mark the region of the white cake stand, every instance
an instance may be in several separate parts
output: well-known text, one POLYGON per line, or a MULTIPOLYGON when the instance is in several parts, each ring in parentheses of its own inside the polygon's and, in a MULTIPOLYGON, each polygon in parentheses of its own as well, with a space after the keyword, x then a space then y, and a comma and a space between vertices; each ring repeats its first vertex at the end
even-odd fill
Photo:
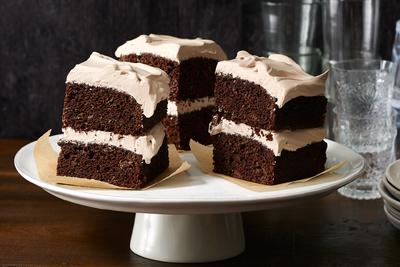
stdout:
MULTIPOLYGON (((39 180, 33 156, 34 143, 30 143, 19 150, 14 159, 16 169, 25 179, 57 197, 70 202, 90 207, 109 210, 136 213, 130 247, 133 252, 141 256, 151 259, 168 262, 205 262, 221 260, 233 257, 240 254, 245 248, 244 237, 240 212, 275 208, 297 203, 326 195, 353 180, 361 173, 364 167, 364 161, 361 156, 349 149, 330 140, 325 140, 328 144, 327 156, 329 165, 346 159, 349 163, 340 170, 345 174, 342 178, 334 181, 269 192, 255 192, 242 188, 223 179, 206 175, 197 168, 195 157, 190 153, 181 154, 183 158, 193 166, 186 174, 182 174, 171 181, 167 181, 154 188, 142 191, 93 189, 52 184, 39 180)), ((50 140, 53 146, 58 149, 56 143, 60 136, 52 136, 50 140)))

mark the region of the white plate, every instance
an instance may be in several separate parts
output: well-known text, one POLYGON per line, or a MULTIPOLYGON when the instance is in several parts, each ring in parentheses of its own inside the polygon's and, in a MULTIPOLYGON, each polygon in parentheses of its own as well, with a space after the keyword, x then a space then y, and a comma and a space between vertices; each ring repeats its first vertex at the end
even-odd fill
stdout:
POLYGON ((394 187, 398 190, 400 190, 400 160, 397 160, 389 165, 386 170, 385 175, 390 183, 394 187))
POLYGON ((381 181, 378 186, 379 193, 380 193, 382 197, 388 204, 397 209, 400 210, 400 201, 396 200, 389 192, 386 188, 384 183, 381 181))
POLYGON ((385 202, 384 200, 385 206, 386 207, 388 212, 392 214, 390 215, 393 215, 395 218, 400 220, 400 211, 391 206, 390 203, 389 204, 386 200, 385 202))
MULTIPOLYGON (((199 214, 222 213, 267 209, 298 202, 307 199, 325 195, 354 180, 362 171, 364 167, 364 159, 352 150, 327 139, 328 147, 327 151, 328 167, 340 161, 345 160, 349 163, 339 171, 345 173, 344 177, 334 181, 321 183, 314 185, 305 185, 300 187, 269 192, 255 192, 242 188, 223 179, 204 174, 196 166, 196 161, 192 153, 183 153, 181 157, 193 166, 187 173, 178 178, 181 183, 177 186, 169 186, 168 181, 152 189, 140 191, 127 190, 94 189, 46 183, 39 179, 33 156, 34 143, 30 143, 19 150, 14 159, 15 166, 19 173, 27 180, 59 198, 75 203, 96 208, 128 212, 138 212, 172 214, 199 214)), ((59 136, 51 136, 50 141, 55 148, 59 149, 56 144, 59 136)))
POLYGON ((383 177, 382 180, 385 186, 385 187, 389 192, 392 196, 394 198, 397 200, 400 200, 400 191, 391 184, 386 177, 383 177))
POLYGON ((384 209, 384 211, 387 218, 392 225, 396 228, 400 230, 400 220, 395 217, 388 211, 388 208, 385 204, 384 209))

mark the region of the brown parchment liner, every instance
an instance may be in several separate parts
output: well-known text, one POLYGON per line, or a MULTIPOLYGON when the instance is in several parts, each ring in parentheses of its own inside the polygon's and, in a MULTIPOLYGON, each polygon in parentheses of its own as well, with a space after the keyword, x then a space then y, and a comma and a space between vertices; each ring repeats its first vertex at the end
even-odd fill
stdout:
POLYGON ((312 177, 306 178, 300 180, 274 185, 265 185, 247 181, 214 172, 213 169, 213 158, 212 160, 213 146, 204 146, 192 140, 190 142, 190 147, 193 154, 196 158, 199 169, 206 173, 210 175, 219 177, 245 188, 250 190, 259 192, 280 190, 285 189, 300 187, 305 185, 309 185, 333 181, 341 178, 345 175, 333 172, 345 165, 346 161, 342 161, 329 168, 322 172, 312 177))
MULTIPOLYGON (((53 148, 49 141, 49 138, 51 130, 49 130, 36 141, 34 148, 34 157, 40 179, 46 182, 53 183, 95 188, 114 189, 133 189, 131 188, 121 187, 97 180, 73 177, 60 176, 56 175, 56 170, 58 154, 53 148)), ((169 144, 168 148, 169 154, 169 161, 170 161, 168 169, 167 169, 148 185, 144 188, 142 190, 157 186, 157 185, 166 180, 170 179, 187 170, 191 167, 189 163, 181 160, 175 146, 169 144)))

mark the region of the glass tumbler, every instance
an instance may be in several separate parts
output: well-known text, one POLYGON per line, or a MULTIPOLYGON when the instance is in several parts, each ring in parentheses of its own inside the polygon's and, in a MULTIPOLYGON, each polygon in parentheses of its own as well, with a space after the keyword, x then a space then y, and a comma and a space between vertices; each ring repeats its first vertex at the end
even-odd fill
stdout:
POLYGON ((397 63, 397 69, 394 86, 393 96, 392 103, 392 107, 398 112, 396 120, 397 133, 395 145, 396 154, 396 158, 400 158, 400 114, 399 116, 400 110, 400 71, 399 67, 400 61, 400 20, 398 20, 396 24, 395 33, 395 38, 392 51, 392 61, 396 63, 397 63))
POLYGON ((324 61, 334 61, 361 58, 366 59, 376 58, 378 50, 380 13, 380 0, 325 0, 323 3, 323 26, 324 48, 324 61))
POLYGON ((313 74, 319 74, 321 65, 321 55, 320 51, 316 46, 316 30, 318 14, 320 7, 320 1, 314 0, 300 0, 296 1, 284 0, 261 1, 263 24, 263 29, 265 37, 264 50, 264 54, 268 55, 275 53, 281 53, 287 55, 297 62, 307 72, 313 74))
MULTIPOLYGON (((323 0, 322 7, 323 48, 324 52, 322 61, 323 69, 331 68, 331 65, 338 61, 353 59, 376 59, 378 55, 380 12, 381 0, 323 0)), ((335 140, 333 128, 333 123, 335 120, 335 114, 332 109, 336 100, 335 91, 332 85, 331 79, 329 79, 326 86, 326 95, 328 99, 327 122, 329 137, 335 140)))
POLYGON ((336 96, 334 111, 336 116, 333 127, 336 142, 341 143, 359 153, 365 158, 367 165, 365 171, 362 176, 353 182, 339 189, 339 193, 347 197, 358 199, 375 199, 380 197, 377 187, 379 181, 384 174, 385 169, 394 159, 394 143, 396 132, 395 119, 396 113, 391 106, 391 101, 396 68, 396 64, 387 61, 358 59, 354 60, 340 61, 332 65, 332 81, 336 96))

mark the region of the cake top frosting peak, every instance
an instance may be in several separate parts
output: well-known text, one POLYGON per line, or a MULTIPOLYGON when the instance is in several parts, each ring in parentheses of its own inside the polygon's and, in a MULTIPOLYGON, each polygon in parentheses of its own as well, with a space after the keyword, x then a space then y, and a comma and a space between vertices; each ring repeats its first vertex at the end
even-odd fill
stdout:
POLYGON ((227 59, 226 55, 220 46, 214 42, 214 41, 200 38, 190 39, 179 38, 174 36, 150 34, 151 35, 141 35, 138 37, 129 41, 117 48, 115 55, 119 58, 126 55, 135 54, 139 55, 147 53, 166 58, 170 60, 178 62, 195 57, 200 57, 218 60, 223 60, 227 59))
POLYGON ((219 62, 216 68, 216 73, 229 74, 236 78, 250 81, 266 89, 269 94, 277 99, 276 103, 280 108, 286 103, 292 99, 301 96, 313 96, 324 95, 325 89, 325 82, 328 75, 328 71, 318 76, 313 76, 305 72, 297 63, 287 56, 278 54, 274 54, 267 57, 261 57, 253 55, 245 51, 239 51, 235 59, 223 61, 219 62))
POLYGON ((158 68, 152 67, 144 64, 138 63, 121 62, 110 57, 94 52, 93 52, 87 60, 75 66, 69 73, 65 83, 81 83, 96 87, 102 87, 111 88, 131 95, 142 108, 145 117, 150 117, 153 115, 157 105, 161 101, 167 99, 169 92, 169 77, 165 72, 158 68))

